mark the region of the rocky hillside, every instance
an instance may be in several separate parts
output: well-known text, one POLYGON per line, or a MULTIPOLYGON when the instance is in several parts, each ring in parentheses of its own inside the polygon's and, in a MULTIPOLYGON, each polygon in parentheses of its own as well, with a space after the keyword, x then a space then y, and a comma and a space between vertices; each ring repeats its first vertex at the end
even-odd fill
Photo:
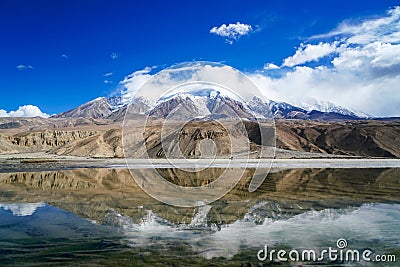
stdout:
MULTIPOLYGON (((400 157, 400 121, 357 121, 335 122, 322 122, 298 120, 276 120, 277 147, 284 149, 295 151, 354 156, 379 157, 400 157)), ((0 153, 15 153, 44 151, 60 155, 70 155, 88 157, 123 157, 121 137, 121 125, 113 123, 107 120, 85 121, 85 125, 68 126, 77 122, 51 118, 44 119, 39 122, 22 119, 10 119, 2 124, 7 124, 10 128, 0 130, 0 153)), ((239 132, 230 140, 226 132, 219 124, 211 122, 201 122, 197 121, 186 125, 179 133, 179 146, 185 156, 196 157, 201 156, 202 140, 211 139, 217 144, 216 150, 218 155, 229 154, 229 142, 241 144, 246 141, 243 133, 239 132)), ((155 126, 147 132, 146 141, 147 150, 152 157, 164 157, 160 142, 161 136, 159 127, 155 126)), ((259 143, 259 127, 250 121, 246 127, 251 145, 255 148, 259 143)), ((142 129, 138 129, 140 138, 142 129)), ((146 151, 138 151, 138 155, 143 153, 146 151)))
POLYGON ((80 129, 63 129, 47 130, 27 131, 20 133, 8 135, 0 132, 0 153, 22 153, 43 151, 60 155, 68 155, 88 157, 123 157, 121 142, 121 130, 117 128, 109 129, 105 129, 101 127, 94 127, 94 130, 80 129))
MULTIPOLYGON (((53 116, 53 118, 82 118, 103 119, 107 119, 116 120, 120 118, 122 113, 124 114, 127 104, 122 100, 120 96, 108 97, 100 97, 88 102, 81 105, 75 108, 70 110, 53 116)), ((132 109, 139 114, 146 112, 149 108, 145 101, 140 98, 135 98, 130 103, 132 109)))
POLYGON ((99 132, 85 138, 76 139, 61 146, 57 146, 47 151, 50 153, 61 155, 81 156, 90 157, 104 157, 108 158, 117 157, 123 157, 123 153, 121 139, 121 129, 110 129, 110 130, 99 132))
POLYGON ((283 120, 277 122, 277 146, 281 148, 300 151, 315 152, 334 154, 362 156, 381 157, 400 157, 400 122, 396 121, 385 123, 374 121, 357 121, 328 123, 324 122, 296 121, 283 120))
POLYGON ((113 113, 113 106, 109 103, 108 99, 104 97, 99 97, 101 98, 98 98, 83 104, 80 106, 71 110, 64 112, 54 116, 56 118, 73 118, 77 117, 96 118, 106 118, 113 113))
POLYGON ((163 144, 161 144, 161 133, 158 125, 148 129, 145 136, 147 152, 150 157, 155 158, 164 158, 166 153, 176 159, 181 154, 186 158, 208 158, 214 155, 220 156, 243 153, 243 145, 248 142, 247 134, 243 126, 242 132, 234 123, 227 129, 222 125, 215 121, 194 121, 185 124, 179 132, 171 125, 171 129, 167 129, 165 135, 163 144))

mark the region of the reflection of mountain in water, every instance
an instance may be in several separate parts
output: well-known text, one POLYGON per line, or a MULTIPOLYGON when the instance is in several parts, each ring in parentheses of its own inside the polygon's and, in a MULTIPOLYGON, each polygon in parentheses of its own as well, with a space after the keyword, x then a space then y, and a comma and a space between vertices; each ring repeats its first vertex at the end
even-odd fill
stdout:
MULTIPOLYGON (((45 202, 70 211, 84 218, 92 219, 101 222, 109 221, 110 210, 128 216, 135 222, 139 222, 147 214, 147 210, 151 210, 160 217, 174 223, 193 223, 194 217, 198 220, 207 221, 209 226, 213 223, 220 225, 228 224, 242 218, 258 203, 267 201, 266 207, 260 214, 261 218, 281 218, 301 213, 311 209, 336 208, 367 202, 399 202, 400 184, 398 180, 400 169, 303 169, 276 171, 270 174, 257 192, 248 193, 248 185, 254 170, 250 169, 244 171, 242 179, 231 192, 211 205, 206 215, 198 214, 198 210, 190 208, 178 208, 162 204, 150 197, 137 186, 130 175, 128 170, 120 169, 78 169, 62 171, 19 173, 0 173, 0 202, 7 203, 36 203, 45 202)), ((175 183, 186 186, 196 186, 215 178, 225 169, 211 169, 203 170, 201 176, 176 169, 159 169, 162 176, 175 183)), ((148 177, 152 172, 146 169, 137 169, 133 175, 148 177)))
POLYGON ((0 202, 0 208, 11 211, 14 216, 30 216, 39 208, 43 207, 46 204, 42 203, 12 203, 6 204, 8 203, 2 204, 0 202))
POLYGON ((211 206, 205 206, 198 208, 191 224, 174 224, 149 211, 137 224, 128 216, 122 215, 112 210, 107 214, 109 225, 97 225, 58 208, 46 205, 35 212, 35 216, 28 218, 10 216, 9 212, 0 209, 0 232, 3 242, 0 243, 0 264, 10 265, 19 262, 26 264, 45 258, 53 263, 83 262, 77 265, 98 265, 123 264, 128 260, 145 265, 150 261, 175 262, 177 266, 193 266, 214 264, 219 265, 239 266, 253 258, 259 249, 267 245, 270 249, 289 248, 303 249, 312 248, 319 250, 330 246, 335 248, 337 237, 344 237, 350 241, 351 249, 363 250, 367 247, 380 254, 398 254, 397 246, 400 230, 397 226, 400 216, 399 204, 383 204, 379 203, 335 209, 311 210, 295 215, 279 218, 271 218, 262 213, 270 209, 272 202, 265 201, 252 206, 243 217, 228 225, 219 226, 212 222, 209 228, 206 218, 211 206))
MULTIPOLYGON (((256 192, 248 193, 249 180, 254 170, 250 169, 244 171, 244 177, 230 193, 212 204, 195 208, 177 208, 160 203, 147 195, 135 184, 127 169, 77 169, 65 171, 0 173, 0 204, 0 227, 0 265, 19 265, 23 263, 42 262, 45 257, 50 263, 86 265, 122 265, 133 262, 146 266, 162 266, 166 263, 177 266, 222 265, 238 266, 252 262, 254 267, 258 262, 254 261, 257 251, 265 245, 272 249, 287 248, 319 248, 334 247, 338 238, 343 237, 349 240, 352 249, 372 248, 376 253, 396 253, 400 231, 397 224, 400 219, 399 204, 400 183, 398 179, 400 169, 304 169, 273 171, 256 192), (40 203, 36 204, 19 204, 15 203, 40 203)), ((225 169, 211 169, 202 172, 202 176, 190 175, 185 171, 174 169, 161 169, 159 173, 172 182, 191 186, 201 184, 219 174, 225 169)), ((133 175, 148 176, 152 173, 147 169, 138 169, 133 175)))

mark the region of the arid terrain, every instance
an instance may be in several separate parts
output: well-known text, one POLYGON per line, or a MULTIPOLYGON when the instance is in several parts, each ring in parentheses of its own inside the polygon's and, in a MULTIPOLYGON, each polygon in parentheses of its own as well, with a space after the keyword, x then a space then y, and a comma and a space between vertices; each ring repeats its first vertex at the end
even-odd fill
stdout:
MULTIPOLYGON (((0 154, 42 152, 59 155, 101 158, 119 158, 124 156, 121 139, 122 133, 122 122, 102 119, 80 118, 0 118, 0 154)), ((359 120, 355 121, 336 121, 276 120, 276 144, 282 157, 306 157, 311 154, 313 157, 335 155, 365 157, 377 157, 400 158, 400 121, 359 120)), ((210 122, 186 124, 179 137, 181 148, 185 155, 199 155, 199 141, 206 139, 210 139, 221 145, 217 147, 217 152, 222 156, 230 151, 224 149, 229 141, 228 135, 218 124, 210 122)), ((156 158, 163 157, 160 145, 160 131, 156 127, 150 131, 146 132, 146 146, 149 153, 156 158)), ((259 135, 260 129, 252 121, 246 124, 247 136, 236 136, 237 140, 249 139, 251 147, 256 147, 259 142, 259 135)), ((144 129, 138 129, 140 135, 144 129)))

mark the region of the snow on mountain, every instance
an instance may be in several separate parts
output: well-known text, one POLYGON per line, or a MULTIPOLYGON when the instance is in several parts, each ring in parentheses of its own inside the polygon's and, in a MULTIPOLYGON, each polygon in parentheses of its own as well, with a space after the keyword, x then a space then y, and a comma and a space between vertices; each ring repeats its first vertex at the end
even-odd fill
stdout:
POLYGON ((172 91, 165 95, 160 98, 157 102, 158 103, 163 102, 161 101, 166 101, 177 96, 194 97, 199 97, 211 99, 215 99, 219 97, 229 98, 234 100, 237 101, 241 101, 240 97, 238 96, 226 89, 222 88, 215 89, 211 88, 197 88, 197 87, 191 90, 180 91, 176 92, 177 91, 172 91))
POLYGON ((155 107, 159 106, 172 100, 173 99, 179 99, 182 101, 181 102, 186 100, 191 102, 191 103, 196 108, 192 111, 199 114, 199 116, 206 116, 210 114, 210 111, 207 105, 209 104, 210 100, 217 98, 220 94, 218 91, 210 90, 205 89, 207 90, 188 92, 180 92, 175 94, 171 94, 163 97, 158 100, 155 105, 155 107))
POLYGON ((271 116, 271 112, 270 107, 267 102, 263 101, 261 98, 254 96, 251 100, 246 103, 247 107, 254 113, 256 117, 269 117, 271 116))
POLYGON ((250 101, 244 102, 237 96, 227 90, 217 90, 209 88, 187 91, 171 92, 151 104, 149 100, 142 96, 127 101, 123 96, 115 96, 107 98, 103 97, 97 98, 69 111, 59 114, 53 117, 83 117, 98 118, 121 119, 129 103, 131 104, 130 111, 139 114, 149 114, 153 116, 165 117, 174 110, 176 118, 183 119, 197 117, 228 116, 236 116, 248 118, 252 117, 267 118, 273 117, 279 119, 349 119, 366 118, 371 117, 366 114, 352 111, 327 101, 321 101, 311 98, 289 101, 292 103, 279 102, 272 100, 265 100, 255 96, 250 101))
POLYGON ((213 116, 223 116, 227 117, 231 116, 248 117, 252 117, 250 111, 245 104, 237 100, 233 99, 225 94, 213 89, 205 89, 201 90, 179 92, 175 94, 170 94, 159 99, 149 114, 153 116, 157 116, 166 117, 172 111, 176 112, 175 116, 182 118, 213 116))
POLYGON ((106 98, 106 100, 111 110, 113 111, 117 110, 126 105, 123 101, 122 96, 112 96, 114 97, 110 97, 106 98))
POLYGON ((353 111, 349 109, 340 106, 328 101, 313 99, 315 98, 311 98, 307 97, 309 98, 299 99, 294 99, 290 101, 292 104, 309 112, 314 111, 312 110, 323 112, 327 112, 336 113, 348 116, 364 118, 372 117, 366 113, 353 111))
POLYGON ((271 100, 263 100, 255 96, 250 101, 246 103, 249 108, 255 113, 268 118, 272 116, 275 118, 289 118, 297 112, 305 113, 307 112, 303 109, 296 107, 285 102, 278 102, 271 100))
POLYGON ((112 109, 107 100, 108 99, 104 97, 100 97, 93 100, 83 104, 75 108, 65 112, 59 114, 52 117, 58 118, 77 117, 103 118, 104 118, 108 116, 112 113, 112 109))
POLYGON ((210 113, 206 105, 205 101, 201 101, 202 99, 197 98, 193 98, 180 94, 179 94, 174 97, 172 97, 167 100, 163 101, 159 101, 154 108, 149 111, 149 115, 156 117, 164 118, 171 115, 173 119, 185 119, 193 117, 199 117, 208 115, 210 113))
MULTIPOLYGON (((99 97, 95 99, 85 103, 75 108, 70 110, 53 116, 55 118, 69 118, 74 117, 99 118, 107 118, 111 117, 112 119, 115 117, 115 113, 119 113, 128 105, 123 100, 121 96, 115 96, 111 97, 99 97)), ((141 98, 136 98, 131 101, 132 107, 135 112, 143 114, 148 111, 149 107, 143 102, 141 98)))
MULTIPOLYGON (((334 117, 334 114, 338 114, 338 118, 345 118, 346 116, 349 118, 367 118, 371 116, 361 112, 355 112, 327 101, 322 101, 311 98, 305 99, 296 103, 279 102, 272 100, 264 100, 255 96, 249 101, 244 104, 244 108, 258 117, 269 117, 273 116, 276 118, 302 118, 300 119, 310 118, 309 114, 313 111, 319 111, 312 113, 312 117, 315 118, 319 112, 324 113, 332 113, 330 117, 334 117)), ((233 94, 223 93, 213 89, 205 89, 201 90, 197 90, 189 92, 180 92, 175 94, 171 94, 160 99, 156 105, 176 97, 183 99, 187 98, 193 103, 197 110, 205 112, 201 115, 207 115, 209 110, 210 102, 215 101, 217 99, 232 99, 233 94)), ((232 100, 238 101, 237 96, 232 100)))

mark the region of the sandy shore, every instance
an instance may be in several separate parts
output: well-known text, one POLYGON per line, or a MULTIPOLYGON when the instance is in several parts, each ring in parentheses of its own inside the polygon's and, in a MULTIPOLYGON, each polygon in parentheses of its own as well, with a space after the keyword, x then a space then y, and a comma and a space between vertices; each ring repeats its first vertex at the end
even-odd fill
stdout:
POLYGON ((127 159, 126 164, 113 164, 106 166, 110 168, 125 168, 129 165, 129 168, 168 168, 172 167, 187 168, 202 168, 206 167, 223 168, 286 168, 294 169, 303 168, 396 168, 400 167, 400 159, 340 159, 336 158, 328 159, 313 159, 260 159, 261 160, 253 159, 231 159, 233 160, 226 159, 204 160, 200 159, 196 160, 166 160, 162 159, 150 160, 127 159))
POLYGON ((6 154, 0 155, 0 172, 38 171, 83 168, 128 168, 126 167, 139 169, 154 168, 204 168, 208 167, 219 168, 279 168, 289 169, 310 168, 400 168, 400 159, 370 158, 344 158, 340 157, 330 158, 325 157, 321 158, 317 158, 267 159, 197 159, 193 160, 139 159, 109 158, 89 158, 69 156, 60 156, 52 154, 40 153, 27 153, 25 154, 6 154))

